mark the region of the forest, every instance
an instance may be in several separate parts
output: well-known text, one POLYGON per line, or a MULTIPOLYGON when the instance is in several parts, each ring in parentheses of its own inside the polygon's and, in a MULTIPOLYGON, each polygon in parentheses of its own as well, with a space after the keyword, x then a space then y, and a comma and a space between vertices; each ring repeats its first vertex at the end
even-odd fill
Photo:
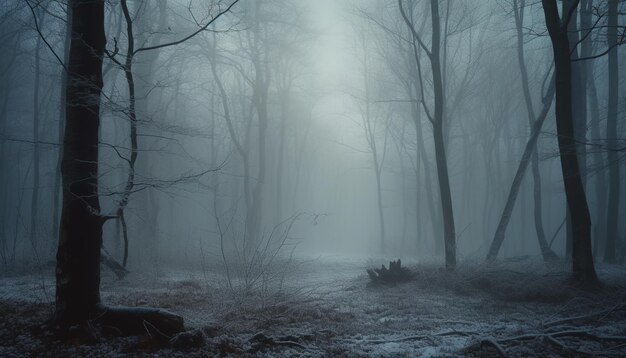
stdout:
POLYGON ((626 0, 1 0, 0 5, 0 357, 233 357, 626 357, 626 188, 626 86, 626 0))

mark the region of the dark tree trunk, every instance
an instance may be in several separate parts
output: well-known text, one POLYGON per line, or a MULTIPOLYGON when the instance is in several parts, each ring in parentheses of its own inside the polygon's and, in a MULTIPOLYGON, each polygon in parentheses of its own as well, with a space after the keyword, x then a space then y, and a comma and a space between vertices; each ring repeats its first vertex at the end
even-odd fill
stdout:
POLYGON ((608 174, 609 178, 608 201, 606 216, 606 242, 604 258, 605 262, 613 263, 616 262, 616 244, 619 238, 619 218, 620 180, 619 156, 617 149, 620 145, 620 141, 617 126, 618 117, 619 71, 618 48, 617 49, 618 37, 617 21, 618 11, 618 0, 608 0, 608 26, 607 30, 608 44, 610 51, 608 55, 608 98, 606 135, 608 142, 609 149, 607 153, 607 162, 609 170, 608 174))
POLYGON ((104 25, 104 0, 70 0, 72 26, 70 51, 67 77, 66 114, 62 161, 63 199, 57 257, 56 282, 56 321, 63 325, 68 325, 85 322, 95 310, 100 301, 100 252, 102 241, 102 221, 97 187, 100 95, 103 83, 102 74, 102 59, 105 44, 104 25))
MULTIPOLYGON (((591 283, 597 281, 597 278, 593 262, 591 243, 591 224, 588 206, 580 173, 579 161, 577 157, 572 108, 572 69, 570 57, 570 49, 567 28, 570 13, 563 14, 564 20, 560 19, 556 0, 542 0, 546 24, 552 43, 555 64, 556 104, 556 120, 559 150, 567 203, 572 219, 573 238, 572 249, 573 278, 579 282, 591 283)), ((572 4, 574 12, 578 4, 577 0, 572 4)))
POLYGON ((446 267, 449 269, 454 269, 456 265, 456 239, 452 200, 444 141, 444 92, 442 78, 442 69, 440 57, 441 35, 438 0, 431 0, 432 42, 432 52, 430 56, 433 76, 433 84, 435 101, 433 131, 438 178, 442 208, 446 267))
MULTIPOLYGON (((586 150, 585 146, 586 138, 586 113, 587 109, 586 92, 586 77, 585 66, 586 62, 576 62, 572 64, 572 95, 574 135, 577 143, 576 147, 580 170, 581 179, 584 187, 586 182, 586 150)), ((579 58, 578 49, 581 35, 578 31, 585 28, 579 28, 577 24, 578 14, 576 7, 581 0, 564 0, 562 4, 562 13, 566 13, 571 12, 571 17, 567 25, 568 31, 568 37, 570 45, 570 57, 573 61, 579 58)), ((566 214, 566 257, 571 257, 573 248, 573 230, 571 214, 568 210, 566 214)))

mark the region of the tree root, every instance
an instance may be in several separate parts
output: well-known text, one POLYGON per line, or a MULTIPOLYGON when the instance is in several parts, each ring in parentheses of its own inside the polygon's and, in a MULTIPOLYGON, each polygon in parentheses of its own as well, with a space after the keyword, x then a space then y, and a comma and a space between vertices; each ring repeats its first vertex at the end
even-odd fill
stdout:
POLYGON ((169 340, 175 334, 185 331, 184 322, 182 317, 174 314, 162 309, 141 307, 111 307, 103 305, 98 305, 96 317, 91 321, 106 327, 112 327, 122 335, 135 335, 146 334, 158 341, 164 341, 169 340))

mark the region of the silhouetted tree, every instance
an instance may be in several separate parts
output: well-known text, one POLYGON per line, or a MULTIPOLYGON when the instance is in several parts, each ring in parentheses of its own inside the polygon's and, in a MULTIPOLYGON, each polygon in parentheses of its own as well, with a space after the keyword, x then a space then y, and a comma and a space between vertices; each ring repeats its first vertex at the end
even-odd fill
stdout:
POLYGON ((98 170, 98 150, 100 115, 100 93, 103 85, 102 70, 102 59, 106 42, 104 31, 104 1, 82 0, 72 0, 70 4, 72 26, 70 52, 67 77, 66 116, 62 162, 63 198, 57 257, 56 311, 55 316, 60 323, 71 325, 84 322, 91 317, 100 301, 100 250, 102 242, 102 227, 104 220, 100 213, 97 176, 98 170))
POLYGON ((101 215, 98 191, 98 161, 100 114, 100 96, 103 85, 102 62, 106 41, 104 30, 104 0, 73 0, 69 3, 72 23, 70 51, 67 75, 66 114, 62 161, 63 199, 57 256, 56 283, 56 304, 54 323, 64 328, 76 325, 82 325, 91 320, 115 327, 122 333, 132 334, 144 332, 146 322, 165 334, 172 334, 183 330, 183 318, 158 309, 140 308, 112 308, 103 306, 100 301, 100 252, 102 244, 102 229, 107 217, 101 215))
POLYGON ((579 164, 577 156, 572 107, 572 68, 570 56, 570 45, 568 35, 568 23, 572 16, 572 12, 576 11, 579 1, 574 1, 569 11, 560 16, 556 0, 542 0, 546 25, 551 39, 555 64, 556 104, 555 108, 559 150, 567 203, 571 215, 573 240, 572 249, 573 278, 578 281, 589 283, 596 282, 597 278, 593 262, 591 242, 591 221, 586 197, 581 177, 579 164))
POLYGON ((448 169, 445 146, 444 117, 445 96, 443 85, 441 55, 441 30, 439 10, 439 3, 435 0, 430 0, 432 36, 430 48, 422 40, 409 16, 406 14, 402 0, 398 0, 398 6, 405 22, 411 32, 413 40, 417 42, 428 57, 431 67, 434 98, 434 106, 431 112, 422 99, 422 104, 433 127, 433 136, 435 147, 435 154, 443 219, 445 254, 446 267, 453 270, 456 266, 456 236, 448 169))

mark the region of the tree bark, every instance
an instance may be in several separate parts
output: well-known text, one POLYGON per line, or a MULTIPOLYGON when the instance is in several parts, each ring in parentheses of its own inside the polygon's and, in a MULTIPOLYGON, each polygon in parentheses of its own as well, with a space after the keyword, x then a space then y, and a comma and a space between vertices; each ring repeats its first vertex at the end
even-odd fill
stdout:
POLYGON ((604 261, 610 263, 616 263, 616 245, 619 239, 620 176, 619 157, 617 149, 620 145, 619 135, 617 129, 618 116, 619 86, 619 64, 617 43, 618 41, 617 19, 618 13, 618 0, 608 0, 608 20, 607 35, 609 48, 611 48, 608 54, 608 95, 607 118, 606 133, 608 149, 607 158, 609 182, 608 195, 608 203, 606 215, 606 243, 604 257, 604 261))
POLYGON ((97 180, 98 168, 98 157, 100 94, 103 85, 102 70, 102 59, 106 41, 104 31, 104 0, 71 0, 70 5, 72 12, 72 35, 67 76, 66 115, 62 161, 63 199, 57 256, 56 283, 56 306, 55 317, 57 322, 63 325, 71 325, 85 322, 95 310, 100 301, 100 252, 102 241, 102 229, 103 221, 100 215, 97 180))
MULTIPOLYGON (((561 20, 559 14, 556 0, 542 0, 546 24, 551 39, 555 64, 556 102, 555 108, 559 150, 567 203, 572 219, 573 236, 572 253, 573 279, 578 282, 595 283, 597 278, 593 262, 591 243, 591 224, 588 206, 580 173, 579 161, 577 157, 572 108, 572 77, 569 42, 567 28, 567 23, 571 14, 566 12, 561 20)), ((572 12, 576 9, 579 1, 575 1, 572 5, 572 12)))
MULTIPOLYGON (((587 106, 585 61, 572 63, 572 98, 574 131, 574 135, 577 143, 576 147, 580 170, 581 179, 584 187, 586 183, 586 148, 584 143, 586 142, 586 118, 587 106)), ((578 46, 580 41, 580 30, 585 29, 577 26, 578 12, 576 6, 583 1, 564 0, 562 4, 562 13, 571 13, 571 17, 567 24, 571 59, 575 60, 579 58, 578 46)), ((570 258, 573 248, 573 227, 571 221, 571 215, 568 211, 566 214, 566 256, 570 258)))

